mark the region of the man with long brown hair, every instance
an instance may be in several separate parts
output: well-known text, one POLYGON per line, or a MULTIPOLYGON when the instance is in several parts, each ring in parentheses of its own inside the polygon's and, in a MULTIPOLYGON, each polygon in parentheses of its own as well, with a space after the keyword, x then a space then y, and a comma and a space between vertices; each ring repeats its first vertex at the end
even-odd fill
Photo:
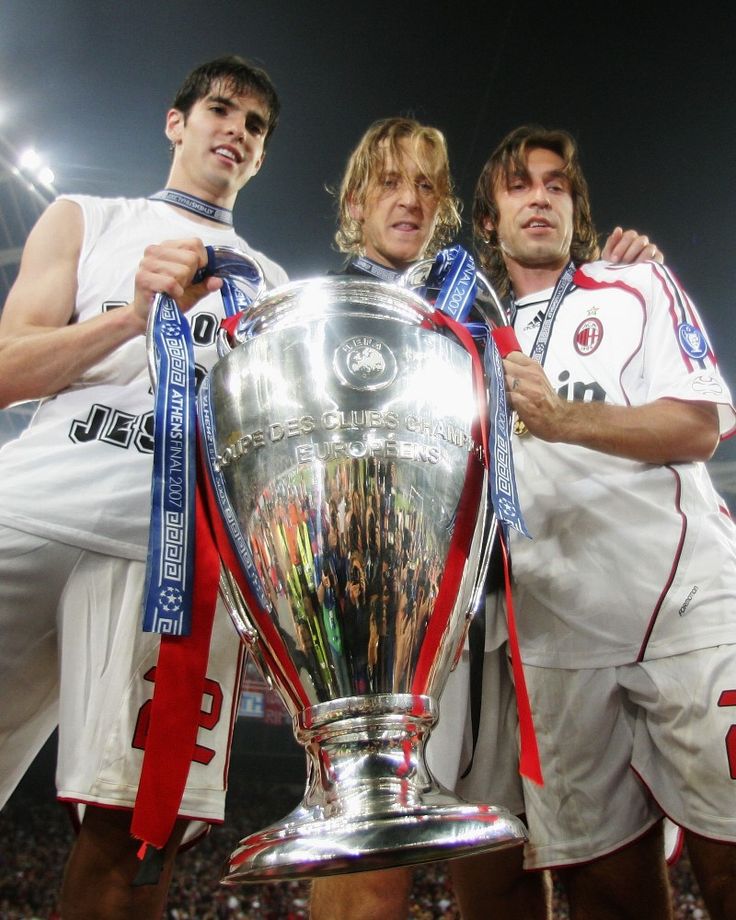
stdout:
MULTIPOLYGON (((736 819, 733 808, 734 754, 731 744, 736 656, 732 607, 736 586, 736 530, 704 467, 720 440, 734 431, 736 415, 701 322, 688 296, 664 266, 654 262, 615 267, 599 261, 586 183, 571 135, 528 125, 511 132, 493 152, 478 182, 473 214, 479 260, 496 285, 510 295, 514 327, 522 348, 503 361, 508 398, 517 415, 514 457, 521 502, 532 540, 511 538, 516 616, 532 707, 538 725, 544 787, 523 781, 530 837, 525 856, 526 869, 556 868, 566 888, 573 918, 629 920, 671 918, 662 836, 663 813, 684 828, 691 861, 712 918, 736 917, 736 819)), ((484 874, 493 870, 492 858, 478 857, 463 884, 467 896, 483 900, 484 874)), ((486 770, 477 756, 472 772, 486 770)))

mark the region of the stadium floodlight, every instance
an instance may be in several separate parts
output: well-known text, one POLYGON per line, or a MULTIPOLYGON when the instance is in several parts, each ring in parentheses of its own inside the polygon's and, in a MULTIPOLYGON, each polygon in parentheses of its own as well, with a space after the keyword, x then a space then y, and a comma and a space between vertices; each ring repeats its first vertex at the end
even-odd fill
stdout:
POLYGON ((37 151, 33 148, 26 148, 20 155, 18 159, 18 164, 21 168, 30 172, 34 172, 42 167, 42 160, 37 151))
POLYGON ((40 183, 46 186, 52 186, 55 178, 55 174, 51 168, 47 166, 43 166, 37 173, 37 177, 40 183))
POLYGON ((55 176, 54 172, 35 148, 27 147, 18 155, 12 155, 17 165, 11 169, 14 174, 24 180, 28 190, 42 199, 47 204, 49 193, 55 194, 54 184, 55 176))

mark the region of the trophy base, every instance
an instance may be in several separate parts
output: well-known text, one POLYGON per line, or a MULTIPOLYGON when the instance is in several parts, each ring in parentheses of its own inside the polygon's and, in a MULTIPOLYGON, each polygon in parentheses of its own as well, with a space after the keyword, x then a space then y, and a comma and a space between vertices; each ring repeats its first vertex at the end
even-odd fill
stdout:
POLYGON ((400 812, 395 807, 382 814, 374 812, 368 817, 324 817, 324 809, 299 807, 283 820, 243 839, 228 861, 222 883, 226 885, 318 877, 424 863, 521 845, 528 838, 523 823, 506 809, 498 806, 467 804, 444 789, 435 788, 426 792, 412 807, 403 806, 400 812))

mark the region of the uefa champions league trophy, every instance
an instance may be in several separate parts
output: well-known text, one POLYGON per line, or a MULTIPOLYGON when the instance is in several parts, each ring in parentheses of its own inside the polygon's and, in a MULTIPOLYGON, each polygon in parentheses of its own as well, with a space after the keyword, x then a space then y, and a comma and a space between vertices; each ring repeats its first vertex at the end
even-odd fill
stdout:
POLYGON ((526 838, 524 826, 503 807, 465 802, 436 782, 425 764, 424 747, 438 715, 437 699, 461 648, 468 620, 481 594, 495 522, 487 509, 488 471, 479 433, 486 392, 480 393, 469 352, 439 323, 433 307, 412 289, 361 278, 331 277, 293 283, 261 296, 245 312, 232 339, 220 331, 220 359, 203 382, 199 396, 199 422, 209 483, 228 544, 220 589, 237 628, 292 716, 295 735, 306 751, 308 778, 302 803, 284 819, 243 839, 228 861, 224 884, 307 877, 421 862, 520 844, 526 838))

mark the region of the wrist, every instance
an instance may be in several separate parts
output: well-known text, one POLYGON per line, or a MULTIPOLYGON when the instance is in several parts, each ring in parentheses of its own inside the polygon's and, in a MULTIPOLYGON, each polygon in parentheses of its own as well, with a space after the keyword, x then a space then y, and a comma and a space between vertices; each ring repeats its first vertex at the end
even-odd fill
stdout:
POLYGON ((148 319, 148 307, 144 311, 135 300, 122 307, 113 311, 120 324, 121 329, 129 333, 129 338, 146 334, 148 319))
POLYGON ((583 403, 565 400, 560 397, 554 423, 552 440, 559 443, 566 443, 571 444, 580 443, 581 433, 583 426, 583 418, 585 407, 583 403))

